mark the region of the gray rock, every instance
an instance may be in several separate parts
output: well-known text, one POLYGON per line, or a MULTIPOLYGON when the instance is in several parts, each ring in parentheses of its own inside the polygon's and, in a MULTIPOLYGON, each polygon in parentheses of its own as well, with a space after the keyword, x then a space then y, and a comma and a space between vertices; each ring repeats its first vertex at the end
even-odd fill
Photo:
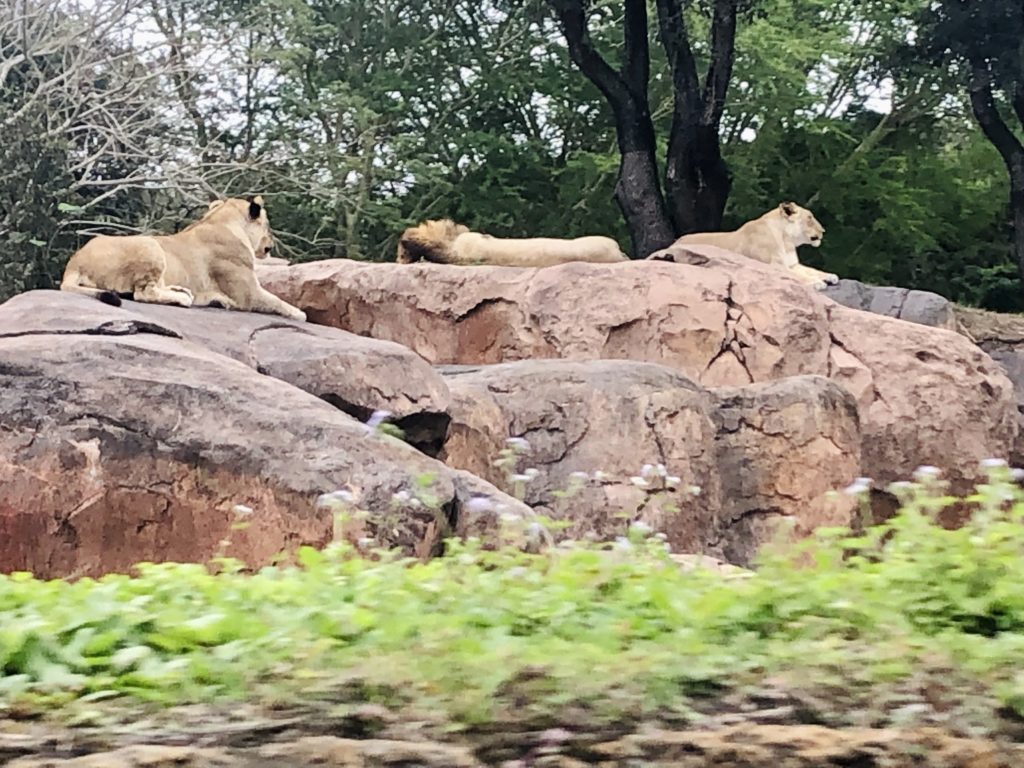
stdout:
POLYGON ((954 306, 952 302, 935 293, 904 288, 872 286, 855 280, 843 279, 836 284, 825 288, 822 293, 838 303, 848 307, 928 326, 957 331, 958 327, 954 306))

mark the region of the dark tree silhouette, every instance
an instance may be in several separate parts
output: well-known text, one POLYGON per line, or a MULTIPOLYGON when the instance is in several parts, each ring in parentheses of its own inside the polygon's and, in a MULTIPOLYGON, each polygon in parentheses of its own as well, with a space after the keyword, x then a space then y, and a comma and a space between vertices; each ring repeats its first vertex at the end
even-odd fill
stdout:
POLYGON ((973 114, 985 136, 999 152, 1009 172, 1014 233, 1013 244, 1015 259, 1024 281, 1024 145, 1020 136, 1024 126, 1024 6, 1020 0, 943 0, 928 9, 924 15, 922 45, 932 59, 959 69, 963 75, 973 114))
POLYGON ((589 0, 547 0, 557 16, 574 64, 601 91, 614 113, 620 157, 620 169, 615 195, 631 233, 634 257, 642 258, 669 244, 682 233, 719 229, 731 185, 730 173, 721 153, 719 131, 733 66, 737 17, 746 0, 714 0, 712 6, 710 58, 702 83, 683 14, 684 0, 657 0, 658 38, 665 50, 671 70, 674 100, 663 182, 659 177, 656 138, 648 97, 650 65, 647 0, 624 0, 622 61, 616 70, 596 49, 588 30, 589 0))

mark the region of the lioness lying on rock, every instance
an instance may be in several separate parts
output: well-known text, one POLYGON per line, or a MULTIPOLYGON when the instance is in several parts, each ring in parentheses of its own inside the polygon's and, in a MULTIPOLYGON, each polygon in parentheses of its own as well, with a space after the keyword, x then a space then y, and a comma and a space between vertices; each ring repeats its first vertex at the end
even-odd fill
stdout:
POLYGON ((256 196, 244 200, 235 198, 212 202, 202 218, 174 235, 96 236, 74 254, 67 263, 60 290, 87 294, 118 307, 122 293, 142 302, 189 306, 217 306, 228 309, 276 314, 298 320, 305 320, 305 313, 264 289, 254 274, 254 258, 266 256, 272 248, 273 239, 262 197, 256 196))
MULTIPOLYGON (((673 245, 701 244, 719 247, 765 263, 781 266, 802 281, 819 290, 840 280, 836 274, 822 272, 799 263, 796 248, 802 245, 820 246, 825 230, 810 211, 792 202, 784 202, 776 208, 730 232, 714 232, 689 234, 679 238, 673 245)), ((649 258, 656 260, 674 260, 669 249, 653 253, 649 258)))
POLYGON ((478 265, 536 267, 552 266, 577 261, 596 263, 609 263, 629 261, 613 239, 602 236, 586 236, 573 239, 539 238, 518 239, 497 237, 470 231, 468 227, 444 219, 427 221, 404 231, 399 240, 396 261, 401 264, 422 261, 459 265, 478 265))

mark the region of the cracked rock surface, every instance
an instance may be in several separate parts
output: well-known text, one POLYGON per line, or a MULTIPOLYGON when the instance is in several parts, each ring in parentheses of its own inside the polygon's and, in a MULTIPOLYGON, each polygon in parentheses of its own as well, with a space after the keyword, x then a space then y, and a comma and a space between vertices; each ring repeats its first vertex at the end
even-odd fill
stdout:
POLYGON ((63 313, 45 312, 27 296, 6 304, 0 312, 0 571, 29 570, 41 577, 94 575, 126 569, 142 560, 208 561, 230 537, 226 553, 255 566, 304 544, 322 545, 331 539, 334 522, 331 511, 314 506, 319 494, 350 487, 366 508, 389 511, 345 532, 353 538, 368 535, 421 556, 436 551, 471 493, 490 495, 497 504, 526 509, 482 481, 472 482, 402 442, 376 433, 323 400, 242 363, 175 336, 161 320, 154 332, 151 322, 91 301, 99 322, 90 321, 58 297, 63 313), (431 473, 443 514, 394 507, 393 494, 415 487, 415 479, 431 473), (231 530, 238 504, 253 509, 243 530, 231 530))
POLYGON ((788 517, 795 537, 805 537, 820 527, 850 527, 858 523, 856 501, 848 495, 829 493, 847 485, 859 474, 861 462, 861 435, 857 410, 853 397, 836 383, 820 376, 803 376, 739 387, 712 390, 718 400, 714 415, 716 426, 716 457, 722 485, 721 552, 729 562, 749 564, 760 545, 774 536, 778 519, 788 517))
POLYGON ((485 478, 511 493, 505 470, 491 465, 509 435, 525 438, 531 448, 519 459, 519 474, 531 466, 539 471, 535 479, 521 483, 524 500, 537 511, 569 524, 561 535, 573 538, 592 536, 604 541, 624 533, 629 522, 640 521, 665 534, 675 551, 724 556, 730 562, 747 565, 761 545, 774 536, 779 517, 793 517, 797 535, 806 535, 820 525, 852 525, 855 506, 850 497, 827 498, 828 491, 849 484, 859 472, 860 436, 854 399, 838 385, 821 377, 799 377, 733 389, 708 390, 665 366, 621 360, 585 361, 545 360, 482 366, 441 367, 452 394, 452 426, 442 457, 450 464, 485 478), (643 463, 664 465, 680 481, 671 489, 655 477, 637 483, 643 463), (573 485, 573 472, 591 474, 572 497, 560 497, 560 493, 573 485))
POLYGON ((670 369, 658 365, 620 361, 581 362, 550 360, 444 370, 452 396, 452 424, 442 457, 450 465, 481 476, 508 492, 512 491, 504 469, 491 466, 509 435, 526 438, 531 448, 519 458, 518 473, 533 467, 540 473, 523 487, 523 501, 543 514, 570 523, 561 535, 577 539, 592 535, 604 541, 625 533, 627 522, 640 521, 667 535, 675 551, 707 553, 716 533, 720 493, 714 451, 715 428, 711 416, 713 399, 708 392, 670 369), (644 463, 663 464, 681 479, 675 489, 664 488, 660 482, 643 488, 630 481, 644 463), (587 480, 574 496, 561 499, 556 495, 570 487, 572 472, 604 471, 608 478, 587 480), (690 485, 701 487, 700 497, 686 490, 690 485))
POLYGON ((678 250, 679 263, 648 261, 603 265, 577 263, 542 269, 381 264, 337 260, 260 268, 261 284, 306 311, 311 320, 403 344, 435 364, 485 364, 531 359, 628 359, 665 365, 706 387, 746 385, 808 374, 828 377, 855 395, 862 431, 862 472, 881 485, 907 478, 919 464, 942 467, 958 492, 980 477, 979 460, 1008 455, 1018 432, 1014 389, 999 365, 968 339, 950 331, 913 324, 840 306, 776 269, 706 245, 678 250))

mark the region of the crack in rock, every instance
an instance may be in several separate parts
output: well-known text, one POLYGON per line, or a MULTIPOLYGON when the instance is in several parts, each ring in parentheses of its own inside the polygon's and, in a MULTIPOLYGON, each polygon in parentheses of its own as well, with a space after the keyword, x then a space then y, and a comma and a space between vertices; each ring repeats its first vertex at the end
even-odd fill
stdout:
POLYGON ((722 299, 726 306, 723 338, 720 349, 712 358, 706 366, 702 375, 711 370, 715 363, 725 355, 731 353, 743 369, 748 379, 748 383, 754 383, 755 379, 748 367, 743 351, 744 345, 738 335, 738 325, 744 319, 748 319, 743 308, 733 297, 734 283, 731 279, 728 283, 726 296, 722 299))
MULTIPOLYGON (((871 366, 867 364, 864 360, 852 351, 837 338, 834 333, 829 332, 829 336, 831 343, 858 361, 871 376, 871 385, 873 401, 881 402, 883 405, 890 406, 882 395, 875 383, 874 372, 871 366)), ((828 364, 828 375, 831 379, 834 373, 830 357, 828 364)))
POLYGON ((150 334, 173 338, 182 339, 180 334, 156 323, 142 320, 113 320, 102 323, 94 328, 59 330, 35 330, 0 333, 0 338, 14 338, 43 335, 127 336, 131 335, 150 334))
POLYGON ((494 297, 482 299, 465 311, 459 312, 452 312, 451 317, 457 322, 462 322, 470 318, 470 317, 483 311, 488 307, 503 304, 512 306, 516 306, 516 302, 502 297, 494 297))

